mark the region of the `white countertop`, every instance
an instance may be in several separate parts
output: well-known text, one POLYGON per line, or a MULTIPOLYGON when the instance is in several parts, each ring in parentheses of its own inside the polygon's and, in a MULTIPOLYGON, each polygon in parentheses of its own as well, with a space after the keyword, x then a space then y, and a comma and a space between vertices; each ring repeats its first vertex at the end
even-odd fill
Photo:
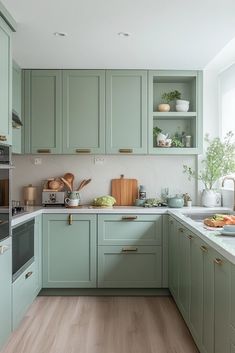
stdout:
POLYGON ((205 213, 212 214, 210 213, 231 212, 228 208, 224 208, 220 207, 216 208, 194 207, 189 208, 185 207, 178 209, 163 207, 150 208, 138 207, 119 206, 111 208, 96 208, 87 206, 83 206, 79 208, 51 207, 28 207, 25 213, 12 217, 12 227, 13 227, 34 217, 40 214, 61 214, 65 213, 72 214, 124 214, 170 214, 193 232, 197 234, 200 238, 217 251, 223 256, 234 264, 235 264, 235 237, 221 236, 218 230, 211 231, 204 228, 203 223, 197 222, 186 216, 188 214, 205 213))

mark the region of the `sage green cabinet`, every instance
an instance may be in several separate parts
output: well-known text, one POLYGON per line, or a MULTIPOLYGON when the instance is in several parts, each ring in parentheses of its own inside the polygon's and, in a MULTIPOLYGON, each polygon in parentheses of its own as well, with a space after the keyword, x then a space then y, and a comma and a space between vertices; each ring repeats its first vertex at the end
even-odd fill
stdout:
POLYGON ((0 17, 0 71, 0 125, 0 143, 5 143, 11 145, 12 141, 12 67, 11 44, 11 30, 2 18, 0 17))
POLYGON ((62 74, 60 70, 24 70, 24 107, 25 125, 24 129, 25 137, 25 153, 50 153, 57 154, 62 152, 62 74))
POLYGON ((39 293, 42 287, 42 215, 39 215, 35 217, 34 234, 34 251, 35 271, 35 296, 39 293))
MULTIPOLYGON (((12 108, 18 117, 22 120, 21 107, 21 89, 22 81, 21 77, 22 71, 20 67, 14 62, 13 61, 12 72, 12 108)), ((21 127, 17 127, 17 128, 13 126, 12 129, 12 152, 14 153, 21 154, 22 152, 22 129, 21 127)))
POLYGON ((106 152, 110 154, 124 153, 147 154, 147 71, 135 70, 107 70, 106 73, 106 152))
POLYGON ((13 305, 12 309, 13 325, 13 329, 16 329, 29 307, 32 303, 35 298, 35 287, 36 283, 35 272, 35 264, 34 262, 12 283, 12 293, 13 305))
POLYGON ((176 301, 177 301, 178 297, 179 283, 179 241, 177 229, 177 224, 178 222, 171 217, 169 217, 169 232, 168 237, 169 235, 168 244, 169 248, 168 249, 168 258, 169 264, 168 268, 169 272, 168 276, 169 280, 169 288, 171 293, 176 301))
POLYGON ((60 214, 48 214, 43 216, 43 288, 87 288, 96 287, 96 215, 60 214))
POLYGON ((12 323, 11 319, 12 309, 12 295, 11 291, 12 277, 12 263, 11 238, 8 238, 0 243, 0 288, 1 292, 0 309, 0 351, 11 332, 12 323))
POLYGON ((96 154, 101 153, 105 153, 105 70, 64 70, 63 73, 63 154, 84 153, 91 153, 96 154))
POLYGON ((98 288, 160 288, 162 284, 162 248, 159 246, 115 246, 98 246, 98 288))

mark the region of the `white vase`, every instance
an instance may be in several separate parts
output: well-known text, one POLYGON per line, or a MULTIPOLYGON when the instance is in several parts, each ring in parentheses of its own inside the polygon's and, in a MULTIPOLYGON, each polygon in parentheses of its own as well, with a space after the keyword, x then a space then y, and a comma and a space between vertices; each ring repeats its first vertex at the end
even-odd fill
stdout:
POLYGON ((219 206, 220 201, 219 198, 219 193, 214 190, 210 189, 211 190, 205 189, 204 189, 202 193, 202 206, 207 207, 215 207, 219 206))

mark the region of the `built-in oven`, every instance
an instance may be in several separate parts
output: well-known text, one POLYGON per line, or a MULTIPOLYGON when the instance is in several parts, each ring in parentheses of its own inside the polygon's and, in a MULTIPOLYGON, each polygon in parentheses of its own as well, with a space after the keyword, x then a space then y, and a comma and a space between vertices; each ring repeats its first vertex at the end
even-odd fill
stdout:
POLYGON ((12 275, 13 283, 17 279, 34 260, 34 219, 26 222, 14 228, 12 232, 12 275))
POLYGON ((10 193, 11 171, 12 167, 11 162, 11 150, 10 146, 0 144, 0 241, 10 236, 11 234, 10 221, 11 223, 11 203, 10 193))

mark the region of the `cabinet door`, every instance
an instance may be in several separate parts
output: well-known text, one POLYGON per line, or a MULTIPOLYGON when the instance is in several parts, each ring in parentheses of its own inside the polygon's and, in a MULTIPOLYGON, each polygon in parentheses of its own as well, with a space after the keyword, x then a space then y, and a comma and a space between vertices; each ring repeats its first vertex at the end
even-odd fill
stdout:
POLYGON ((43 216, 43 288, 83 288, 96 287, 96 215, 91 215, 48 214, 43 216))
POLYGON ((103 288, 160 288, 162 283, 162 248, 157 246, 123 246, 98 246, 98 287, 103 288))
POLYGON ((12 69, 11 46, 11 30, 7 25, 1 17, 0 20, 0 73, 0 126, 0 142, 2 143, 11 144, 12 140, 12 92, 11 94, 12 86, 12 69))
POLYGON ((3 346, 11 332, 11 318, 12 310, 11 291, 12 277, 12 273, 11 262, 12 264, 11 255, 11 241, 12 240, 8 239, 0 243, 0 289, 1 293, 0 308, 0 351, 3 346))
POLYGON ((201 249, 202 243, 199 238, 194 237, 191 242, 190 270, 191 283, 190 298, 190 305, 189 320, 191 329, 194 337, 200 342, 202 337, 202 331, 203 309, 203 252, 201 249))
POLYGON ((63 73, 63 153, 67 154, 76 153, 105 153, 105 70, 64 70, 63 73))
POLYGON ((178 288, 179 284, 178 279, 179 269, 178 271, 179 265, 179 257, 178 259, 179 251, 179 246, 178 242, 177 229, 176 230, 177 223, 174 219, 170 217, 169 224, 169 251, 168 255, 169 263, 169 288, 175 300, 177 301, 178 297, 178 288))
MULTIPOLYGON (((15 63, 13 61, 12 76, 12 104, 13 112, 14 110, 20 119, 21 119, 21 82, 22 84, 21 77, 21 70, 19 66, 15 63)), ((12 131, 12 152, 15 153, 20 154, 22 151, 22 128, 13 128, 12 131)))
POLYGON ((188 320, 189 314, 190 292, 190 253, 191 241, 193 237, 189 231, 182 227, 178 225, 179 249, 179 289, 178 293, 179 295, 178 300, 180 309, 183 316, 186 321, 188 320))
POLYGON ((62 89, 61 70, 26 70, 24 73, 24 99, 25 129, 25 153, 61 153, 62 149, 62 105, 61 101, 62 95, 62 89))
POLYGON ((143 154, 147 153, 147 71, 123 70, 108 70, 106 73, 106 152, 110 154, 121 153, 130 153, 143 154))
POLYGON ((34 236, 34 249, 35 269, 35 283, 36 281, 35 295, 37 295, 40 291, 42 287, 42 218, 40 214, 39 216, 35 217, 34 236))
POLYGON ((230 298, 231 290, 231 264, 224 258, 219 254, 215 252, 214 265, 214 311, 214 327, 215 331, 214 344, 214 353, 229 353, 230 351, 229 333, 230 327, 230 317, 231 307, 230 303, 231 297, 230 298))

